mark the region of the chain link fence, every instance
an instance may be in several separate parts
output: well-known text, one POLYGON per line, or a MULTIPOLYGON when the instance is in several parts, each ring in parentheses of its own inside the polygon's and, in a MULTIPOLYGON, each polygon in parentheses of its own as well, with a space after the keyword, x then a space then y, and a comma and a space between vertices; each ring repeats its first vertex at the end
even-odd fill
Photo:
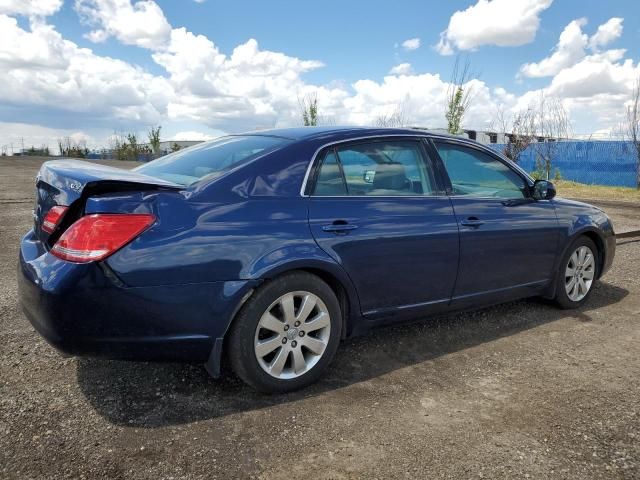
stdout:
MULTIPOLYGON (((632 142, 626 141, 563 141, 555 143, 552 150, 551 173, 551 178, 558 176, 563 179, 586 184, 632 187, 637 187, 640 179, 638 174, 639 162, 638 153, 632 142)), ((519 157, 518 164, 528 172, 536 171, 538 167, 536 160, 540 160, 540 151, 535 144, 531 144, 519 157)), ((488 144, 496 151, 503 153, 505 144, 488 144)))

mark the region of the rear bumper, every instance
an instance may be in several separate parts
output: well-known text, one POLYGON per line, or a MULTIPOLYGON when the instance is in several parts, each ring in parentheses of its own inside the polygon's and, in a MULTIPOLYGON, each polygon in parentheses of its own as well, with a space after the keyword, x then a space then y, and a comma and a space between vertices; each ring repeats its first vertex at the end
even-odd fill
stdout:
POLYGON ((35 329, 51 344, 63 353, 71 355, 96 356, 117 359, 210 362, 215 340, 223 337, 243 296, 251 289, 251 281, 228 281, 142 287, 128 287, 122 284, 105 264, 79 264, 63 261, 46 252, 30 231, 22 240, 18 270, 19 297, 25 314, 35 329))

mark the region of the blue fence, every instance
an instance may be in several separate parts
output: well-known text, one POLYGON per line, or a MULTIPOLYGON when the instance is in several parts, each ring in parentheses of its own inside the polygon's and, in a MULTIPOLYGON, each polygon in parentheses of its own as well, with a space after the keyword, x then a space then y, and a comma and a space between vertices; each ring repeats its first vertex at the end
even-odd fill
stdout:
MULTIPOLYGON (((580 141, 578 142, 558 142, 554 147, 553 170, 557 169, 563 179, 586 184, 592 184, 633 187, 637 186, 636 169, 638 158, 636 149, 631 142, 623 141, 580 141)), ((535 162, 537 156, 535 146, 531 145, 521 154, 518 164, 527 171, 532 172, 536 169, 535 162)), ((503 144, 491 144, 490 147, 500 152, 505 148, 503 144)))

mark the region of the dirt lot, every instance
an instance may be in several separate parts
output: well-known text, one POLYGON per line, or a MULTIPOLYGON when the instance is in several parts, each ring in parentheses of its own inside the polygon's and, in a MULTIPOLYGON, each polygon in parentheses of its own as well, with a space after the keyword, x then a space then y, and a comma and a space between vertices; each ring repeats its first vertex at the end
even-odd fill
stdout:
POLYGON ((314 478, 640 478, 640 237, 620 240, 614 267, 597 287, 589 304, 580 311, 564 312, 537 300, 520 301, 477 312, 384 329, 344 343, 328 375, 319 384, 303 392, 277 397, 260 396, 231 377, 214 382, 199 365, 127 363, 61 357, 34 332, 17 305, 15 273, 19 237, 30 226, 35 160, 17 167, 15 162, 0 160, 0 316, 0 478, 291 478, 296 476, 314 478))

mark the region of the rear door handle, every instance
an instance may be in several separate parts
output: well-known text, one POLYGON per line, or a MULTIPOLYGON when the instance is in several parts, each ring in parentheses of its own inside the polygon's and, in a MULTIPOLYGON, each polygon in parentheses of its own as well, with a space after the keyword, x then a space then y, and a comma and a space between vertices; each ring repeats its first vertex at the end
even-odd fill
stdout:
POLYGON ((476 217, 470 217, 466 219, 461 221, 461 225, 469 227, 478 227, 484 224, 484 222, 476 217))
POLYGON ((326 232, 334 233, 339 234, 345 234, 349 232, 358 228, 357 225, 347 223, 346 221, 342 221, 338 220, 329 225, 322 226, 322 230, 326 232))

